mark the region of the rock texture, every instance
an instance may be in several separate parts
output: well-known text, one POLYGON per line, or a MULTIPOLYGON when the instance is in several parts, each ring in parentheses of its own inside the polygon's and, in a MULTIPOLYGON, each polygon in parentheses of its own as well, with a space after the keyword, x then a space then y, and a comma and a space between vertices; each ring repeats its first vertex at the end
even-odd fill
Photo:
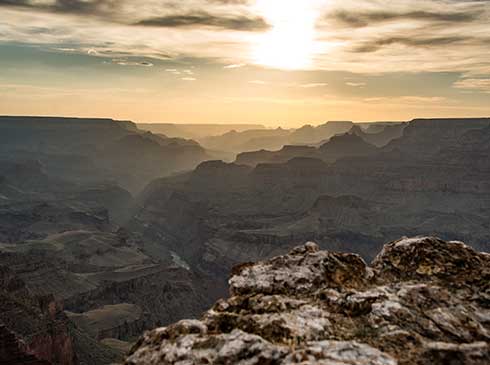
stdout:
POLYGON ((24 342, 20 340, 15 334, 7 329, 4 325, 0 324, 0 364, 8 364, 15 365, 19 364, 26 365, 52 365, 47 361, 41 360, 29 352, 24 342))
POLYGON ((0 265, 0 364, 43 364, 78 365, 109 364, 121 358, 123 353, 111 349, 98 343, 83 332, 67 317, 63 310, 63 303, 51 295, 37 295, 30 290, 19 276, 13 270, 0 265))
POLYGON ((368 365, 461 364, 482 365, 490 363, 490 255, 478 252, 461 242, 445 241, 431 237, 404 238, 387 244, 368 267, 359 255, 321 251, 314 242, 295 248, 287 255, 254 264, 244 264, 235 268, 229 281, 231 298, 219 301, 199 320, 184 320, 170 326, 148 332, 135 346, 126 361, 126 365, 153 364, 303 364, 368 365))
POLYGON ((0 266, 0 326, 2 334, 2 354, 0 361, 6 357, 19 358, 31 355, 33 359, 43 360, 49 363, 68 365, 76 365, 77 361, 72 339, 70 335, 66 319, 58 303, 51 297, 43 297, 33 296, 26 287, 23 281, 14 274, 10 269, 0 266))

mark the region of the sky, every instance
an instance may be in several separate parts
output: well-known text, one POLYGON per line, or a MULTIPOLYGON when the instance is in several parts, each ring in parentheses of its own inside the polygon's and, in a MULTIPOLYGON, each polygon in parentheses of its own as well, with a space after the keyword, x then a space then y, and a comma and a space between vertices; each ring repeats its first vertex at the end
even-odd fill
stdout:
POLYGON ((377 121, 408 120, 418 117, 467 117, 490 116, 490 0, 105 0, 0 0, 0 114, 105 117, 145 122, 204 123, 259 123, 269 126, 296 127, 305 124, 319 124, 329 120, 377 121))

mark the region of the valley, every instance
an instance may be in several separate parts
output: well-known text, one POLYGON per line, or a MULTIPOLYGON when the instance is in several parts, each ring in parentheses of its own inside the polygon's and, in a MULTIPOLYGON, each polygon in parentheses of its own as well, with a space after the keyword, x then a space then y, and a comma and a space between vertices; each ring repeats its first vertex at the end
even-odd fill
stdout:
POLYGON ((303 136, 299 144, 289 144, 292 140, 284 140, 279 150, 240 152, 233 163, 214 160, 210 151, 196 142, 177 137, 170 138, 138 129, 133 123, 105 120, 17 119, 1 118, 2 141, 0 153, 0 265, 3 277, 1 289, 5 338, 26 343, 25 357, 32 353, 40 361, 64 364, 107 364, 120 360, 145 330, 167 325, 184 318, 197 318, 216 300, 227 296, 229 272, 237 265, 263 260, 286 253, 299 244, 314 240, 324 250, 356 253, 370 262, 385 244, 402 236, 433 235, 446 240, 461 240, 481 251, 489 251, 490 193, 490 119, 417 120, 378 127, 342 123, 320 127, 310 136, 300 129, 287 134, 303 136), (15 312, 13 303, 22 302, 22 312, 15 312), (40 333, 45 342, 32 333, 40 333))

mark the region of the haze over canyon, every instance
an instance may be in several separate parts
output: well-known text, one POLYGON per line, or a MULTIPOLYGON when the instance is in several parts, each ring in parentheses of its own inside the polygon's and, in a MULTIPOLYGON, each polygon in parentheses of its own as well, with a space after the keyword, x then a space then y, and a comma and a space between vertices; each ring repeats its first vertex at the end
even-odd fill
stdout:
POLYGON ((3 350, 15 355, 20 353, 54 364, 107 364, 120 360, 143 331, 185 318, 196 318, 217 299, 227 296, 227 277, 234 266, 283 254, 299 244, 313 240, 324 250, 355 253, 367 261, 373 260, 384 244, 404 236, 424 235, 463 241, 480 251, 489 251, 490 193, 490 119, 418 119, 407 122, 375 123, 329 122, 316 127, 308 125, 297 129, 269 129, 258 125, 249 130, 240 126, 205 126, 193 129, 197 141, 177 136, 190 137, 184 125, 149 125, 104 119, 0 117, 0 243, 2 339, 14 338, 24 350, 3 350), (223 135, 208 136, 206 130, 223 135))

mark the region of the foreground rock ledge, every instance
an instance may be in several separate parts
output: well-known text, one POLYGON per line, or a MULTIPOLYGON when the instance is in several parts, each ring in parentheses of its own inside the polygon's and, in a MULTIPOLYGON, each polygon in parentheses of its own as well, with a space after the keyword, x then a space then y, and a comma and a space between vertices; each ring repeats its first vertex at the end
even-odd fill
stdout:
POLYGON ((200 320, 184 320, 168 327, 150 331, 137 343, 126 361, 127 365, 144 364, 268 364, 381 365, 410 364, 490 364, 490 255, 477 252, 460 242, 447 242, 431 237, 417 237, 388 243, 369 267, 358 255, 320 251, 316 243, 309 243, 293 250, 287 255, 254 264, 247 264, 236 267, 230 280, 230 299, 218 301, 200 320))

